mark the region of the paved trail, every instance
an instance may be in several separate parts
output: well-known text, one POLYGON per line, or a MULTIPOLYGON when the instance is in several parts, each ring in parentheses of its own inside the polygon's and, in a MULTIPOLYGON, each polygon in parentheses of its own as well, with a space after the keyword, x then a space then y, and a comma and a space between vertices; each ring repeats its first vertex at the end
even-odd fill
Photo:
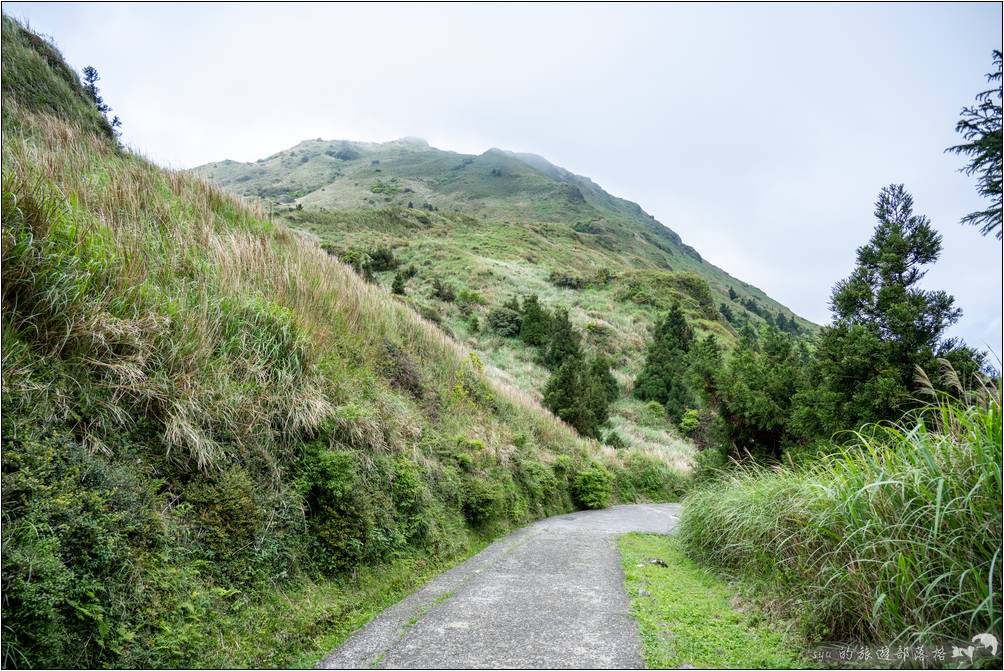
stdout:
POLYGON ((447 572, 371 621, 321 662, 321 668, 483 668, 514 667, 539 668, 643 668, 637 625, 629 615, 616 537, 631 531, 667 533, 675 526, 680 510, 679 504, 623 505, 599 511, 586 511, 545 519, 501 539, 474 557, 447 572))

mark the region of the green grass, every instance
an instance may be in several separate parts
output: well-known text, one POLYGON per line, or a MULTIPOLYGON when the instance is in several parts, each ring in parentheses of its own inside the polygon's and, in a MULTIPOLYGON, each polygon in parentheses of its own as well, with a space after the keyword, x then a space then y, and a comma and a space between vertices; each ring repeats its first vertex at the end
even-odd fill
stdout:
POLYGON ((754 581, 786 610, 803 618, 807 635, 814 639, 919 645, 944 640, 966 640, 987 631, 1001 637, 1002 477, 1001 411, 999 387, 994 383, 963 401, 943 396, 897 423, 863 428, 852 443, 805 465, 769 469, 743 468, 687 496, 678 537, 689 556, 719 571, 754 581))
MULTIPOLYGON (((439 150, 414 139, 380 143, 313 139, 254 162, 218 161, 190 171, 254 202, 281 200, 277 216, 290 227, 306 233, 337 256, 387 245, 418 275, 407 280, 403 302, 443 327, 500 372, 507 382, 538 399, 549 374, 523 344, 471 329, 472 318, 483 324, 486 314, 515 295, 536 294, 548 308, 564 308, 584 335, 587 354, 601 352, 608 357, 626 398, 640 369, 655 320, 674 302, 680 301, 698 338, 712 333, 727 349, 737 342, 737 330, 746 318, 756 327, 779 312, 791 317, 790 311, 761 292, 702 259, 698 253, 637 205, 611 195, 590 180, 554 166, 541 157, 493 149, 476 156, 439 150), (475 291, 486 303, 473 306, 438 301, 431 289, 433 281, 448 282, 458 290, 475 291), (561 274, 586 282, 577 288, 559 287, 561 274), (718 311, 725 303, 736 316, 730 324, 718 311), (739 302, 755 300, 752 313, 739 302)), ((641 430, 618 403, 611 416, 626 444, 689 470, 695 450, 669 423, 657 428, 663 437, 641 430)), ((389 288, 394 273, 381 273, 375 280, 389 288)), ((796 318, 802 330, 812 333, 816 325, 796 318)))
MULTIPOLYGON (((471 537, 470 542, 457 550, 456 554, 445 558, 423 553, 371 567, 362 567, 353 575, 325 581, 308 580, 288 587, 280 587, 252 603, 244 602, 234 604, 225 615, 211 625, 208 640, 212 642, 199 657, 199 665, 214 668, 310 668, 378 614, 422 586, 436 576, 477 553, 487 545, 488 540, 471 537)), ((414 624, 425 613, 420 613, 408 625, 414 624)), ((450 596, 442 595, 432 605, 450 596)))
POLYGON ((646 665, 650 668, 678 668, 688 665, 699 668, 803 668, 806 663, 797 647, 780 627, 771 625, 770 621, 755 608, 742 609, 738 605, 737 593, 719 578, 698 566, 683 553, 674 537, 648 534, 630 534, 621 537, 619 541, 632 615, 637 619, 642 637, 646 665), (651 558, 661 560, 666 566, 650 562, 651 558))

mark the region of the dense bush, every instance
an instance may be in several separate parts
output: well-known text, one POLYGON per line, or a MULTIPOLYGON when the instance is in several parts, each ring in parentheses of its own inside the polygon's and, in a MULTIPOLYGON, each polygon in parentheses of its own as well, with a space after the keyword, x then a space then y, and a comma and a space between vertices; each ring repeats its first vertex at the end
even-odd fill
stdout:
POLYGON ((674 303, 684 303, 688 310, 695 312, 705 319, 715 319, 717 314, 711 290, 706 281, 693 273, 658 270, 640 270, 627 273, 620 280, 616 295, 619 299, 642 305, 651 305, 661 310, 669 310, 674 303))
POLYGON ((362 155, 357 151, 349 146, 345 146, 332 154, 333 157, 343 161, 350 161, 359 159, 362 155))
POLYGON ((498 335, 506 337, 514 337, 518 336, 520 332, 521 319, 520 314, 506 307, 498 307, 489 311, 485 317, 485 328, 489 331, 498 335))
POLYGON ((263 500, 262 493, 243 468, 235 467, 217 474, 200 474, 185 488, 183 499, 191 525, 200 545, 204 548, 204 558, 213 563, 214 567, 224 570, 230 577, 240 579, 248 569, 247 561, 240 551, 255 547, 267 521, 268 502, 263 500))
POLYGON ((464 488, 463 510, 466 518, 475 526, 482 526, 495 519, 503 513, 504 497, 503 489, 499 484, 480 478, 471 478, 466 481, 464 488))
POLYGON ((479 292, 465 288, 459 291, 456 298, 456 303, 463 315, 469 315, 474 308, 486 304, 486 300, 479 292))
POLYGON ((574 290, 578 290, 587 287, 587 280, 581 276, 559 271, 552 271, 548 278, 551 283, 560 288, 565 288, 574 290))
POLYGON ((369 256, 370 269, 374 272, 380 272, 392 270, 398 268, 399 262, 395 257, 392 250, 386 246, 380 246, 370 251, 369 256))
POLYGON ((609 430, 603 435, 602 439, 605 444, 613 448, 619 450, 628 447, 622 437, 614 430, 609 430))
POLYGON ((695 432, 700 426, 700 421, 698 411, 695 409, 689 409, 682 416, 679 423, 680 432, 686 435, 689 435, 695 432))
POLYGON ((359 491, 360 480, 356 455, 348 451, 323 450, 312 455, 304 470, 305 497, 312 532, 322 545, 327 561, 332 569, 344 568, 358 562, 365 556, 369 538, 375 522, 373 511, 364 492, 359 491))
POLYGON ((342 253, 339 258, 344 263, 352 267, 354 271, 368 281, 373 281, 373 270, 371 258, 365 251, 357 249, 349 249, 342 253))
POLYGON ((611 478, 609 472, 603 467, 596 464, 589 466, 577 473, 573 481, 572 490, 576 502, 581 506, 588 509, 596 509, 606 507, 609 503, 611 496, 611 478))
POLYGON ((625 455, 623 468, 616 471, 613 478, 613 484, 618 498, 629 500, 672 501, 679 500, 687 489, 688 479, 659 460, 638 452, 625 455))
POLYGON ((449 283, 443 281, 436 277, 432 282, 433 294, 434 297, 444 302, 451 303, 456 299, 456 293, 454 287, 449 283))
POLYGON ((728 473, 729 465, 727 450, 721 445, 714 445, 701 448, 694 458, 694 465, 692 473, 692 478, 695 484, 702 483, 728 473))
POLYGON ((85 666, 97 665, 109 655, 104 649, 122 649, 137 611, 130 582, 141 575, 140 559, 165 547, 169 537, 152 511, 153 495, 129 466, 109 464, 82 451, 69 434, 16 431, 5 426, 3 445, 3 582, 5 633, 3 639, 5 666, 61 666, 73 658, 85 666))

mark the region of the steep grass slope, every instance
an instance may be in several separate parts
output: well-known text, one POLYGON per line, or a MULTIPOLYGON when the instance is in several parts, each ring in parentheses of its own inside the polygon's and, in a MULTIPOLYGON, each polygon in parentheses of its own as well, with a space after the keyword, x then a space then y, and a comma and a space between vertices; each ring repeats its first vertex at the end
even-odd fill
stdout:
POLYGON ((389 596, 371 586, 386 574, 403 590, 423 573, 512 526, 595 499, 589 487, 609 487, 613 501, 677 496, 682 479, 657 454, 605 448, 583 440, 439 329, 300 235, 191 175, 165 171, 119 148, 77 80, 53 47, 6 17, 3 21, 2 290, 3 665, 8 667, 289 665, 335 630, 343 633, 389 596), (307 608, 327 594, 343 601, 307 608))

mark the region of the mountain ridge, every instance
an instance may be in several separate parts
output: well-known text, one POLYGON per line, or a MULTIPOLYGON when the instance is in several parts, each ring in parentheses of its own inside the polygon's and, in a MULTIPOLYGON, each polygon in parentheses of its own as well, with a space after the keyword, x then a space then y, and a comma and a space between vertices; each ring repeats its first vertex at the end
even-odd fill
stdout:
MULTIPOLYGON (((409 208, 459 212, 512 224, 551 223, 569 225, 584 244, 600 251, 624 268, 643 268, 693 272, 709 283, 719 302, 726 304, 733 291, 746 300, 756 301, 766 312, 789 315, 804 330, 813 332, 819 326, 797 314, 756 287, 706 260, 695 247, 686 244, 678 233, 644 210, 641 205, 609 193, 592 179, 556 165, 541 155, 492 147, 477 155, 435 148, 422 138, 407 137, 385 142, 309 139, 254 162, 219 161, 192 168, 192 172, 244 197, 266 201, 278 207, 331 211, 409 208)), ((754 308, 747 317, 757 323, 760 310, 754 308)), ((735 334, 739 323, 729 328, 735 334)))

